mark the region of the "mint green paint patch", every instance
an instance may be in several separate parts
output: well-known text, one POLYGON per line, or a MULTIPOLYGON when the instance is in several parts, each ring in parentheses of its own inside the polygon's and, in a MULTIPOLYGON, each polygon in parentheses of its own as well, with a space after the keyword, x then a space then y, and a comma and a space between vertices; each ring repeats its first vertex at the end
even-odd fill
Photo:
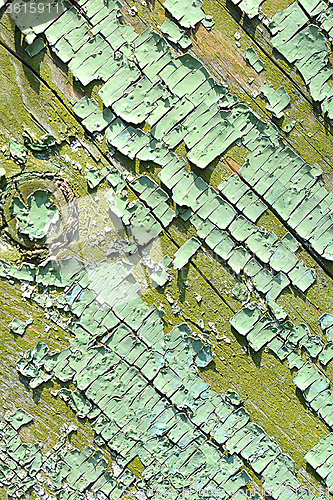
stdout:
POLYGON ((73 109, 74 112, 79 118, 84 119, 86 118, 98 109, 98 105, 96 101, 95 100, 88 97, 89 96, 85 96, 82 98, 74 104, 73 109))
POLYGON ((188 49, 192 46, 192 42, 190 38, 190 37, 185 34, 180 40, 178 43, 179 45, 184 51, 188 49))
POLYGON ((263 293, 267 293, 270 290, 273 277, 272 273, 268 270, 267 269, 263 269, 257 274, 253 277, 252 281, 255 286, 257 290, 263 293))
POLYGON ((115 117, 113 113, 107 107, 102 111, 99 109, 94 110, 91 114, 82 121, 82 125, 90 132, 93 133, 102 132, 112 121, 115 117))
MULTIPOLYGON (((332 437, 333 437, 332 433, 323 438, 318 444, 305 455, 306 460, 316 471, 323 479, 330 493, 332 493, 333 489, 333 482, 331 469, 333 460, 332 459, 332 437)), ((327 500, 328 496, 324 494, 320 498, 327 500)))
POLYGON ((233 328, 239 333, 244 336, 248 333, 257 322, 260 317, 260 312, 255 303, 251 303, 240 311, 229 320, 233 328))
MULTIPOLYGON (((246 51, 244 55, 244 59, 254 68, 257 73, 259 73, 264 69, 265 65, 265 63, 260 60, 257 54, 253 48, 249 47, 246 51)), ((243 4, 244 2, 244 0, 243 0, 243 4)))
POLYGON ((164 286, 168 280, 169 276, 167 270, 170 265, 172 261, 172 259, 167 255, 165 255, 158 264, 158 268, 150 275, 151 280, 159 286, 164 286))
POLYGON ((14 264, 5 262, 0 259, 0 276, 5 277, 3 278, 10 276, 20 281, 34 282, 36 273, 36 267, 32 264, 24 263, 19 267, 15 266, 14 264))
POLYGON ((166 0, 163 5, 166 10, 178 21, 180 25, 186 28, 193 28, 201 21, 206 17, 202 9, 202 0, 187 0, 183 2, 176 0, 166 0))
POLYGON ((276 271, 282 271, 288 273, 294 268, 298 261, 296 256, 282 243, 278 243, 274 248, 274 252, 270 259, 270 264, 272 268, 276 271))
POLYGON ((124 61, 118 62, 116 59, 114 64, 115 70, 113 74, 99 92, 99 94, 105 106, 109 106, 113 104, 116 100, 122 97, 123 93, 129 85, 139 79, 140 75, 140 72, 136 66, 132 63, 128 61, 124 61))
POLYGON ((294 380, 295 385, 300 389, 304 392, 315 380, 319 379, 320 375, 318 371, 316 371, 312 365, 308 362, 300 369, 297 375, 294 380))
POLYGON ((255 351, 259 351, 262 347, 273 339, 278 333, 278 329, 274 325, 271 320, 270 316, 267 315, 262 317, 256 324, 247 334, 247 339, 251 348, 255 351))
POLYGON ((311 269, 306 268, 306 267, 302 261, 299 261, 296 265, 294 269, 287 274, 294 285, 304 293, 316 280, 315 270, 311 269))
POLYGON ((280 272, 278 272, 272 279, 272 280, 269 285, 269 289, 267 293, 267 299, 272 299, 274 300, 278 298, 278 297, 285 288, 290 284, 290 280, 289 279, 284 273, 280 272))
POLYGON ((267 206, 249 189, 241 198, 235 206, 249 219, 253 222, 256 222, 259 217, 267 210, 267 206))
POLYGON ((272 204, 275 209, 302 238, 310 242, 315 250, 326 258, 331 259, 330 229, 329 215, 331 203, 331 197, 323 187, 321 181, 317 178, 321 175, 317 164, 311 166, 304 164, 303 160, 288 148, 266 148, 263 152, 252 152, 241 169, 241 174, 253 188, 255 192, 263 196, 267 203, 272 204))
MULTIPOLYGON (((290 369, 297 368, 298 371, 304 364, 305 363, 301 357, 298 352, 291 352, 288 356, 287 358, 289 367, 290 369)), ((317 410, 312 406, 315 410, 316 412, 317 410)))
POLYGON ((176 269, 180 269, 186 265, 189 261, 192 256, 196 253, 200 246, 200 242, 196 238, 192 237, 179 248, 175 254, 173 265, 176 269))
POLYGON ((244 270, 245 275, 251 278, 252 278, 258 274, 263 268, 261 264, 254 258, 253 258, 245 265, 244 270))
POLYGON ((273 252, 273 245, 277 239, 276 235, 271 232, 267 234, 260 231, 256 231, 247 239, 246 243, 251 252, 255 254, 258 259, 264 263, 268 263, 271 256, 273 252))
POLYGON ((162 138, 165 143, 171 147, 175 147, 182 139, 182 137, 177 135, 176 142, 174 142, 173 134, 171 136, 171 131, 183 118, 193 110, 194 106, 186 97, 182 97, 174 106, 163 118, 163 119, 153 126, 151 132, 153 136, 156 140, 161 140, 162 138))
POLYGON ((70 406, 75 412, 79 418, 84 418, 88 415, 92 408, 92 406, 86 398, 78 391, 73 391, 63 388, 58 391, 59 398, 60 396, 64 401, 68 402, 70 406))
POLYGON ((236 204, 245 193, 248 192, 248 188, 239 176, 235 173, 226 179, 223 179, 218 188, 223 194, 231 203, 236 204))
MULTIPOLYGON (((205 238, 205 242, 208 246, 214 250, 219 243, 221 243, 222 240, 227 237, 227 233, 218 229, 211 223, 208 225, 203 223, 199 225, 197 225, 197 232, 199 237, 204 238, 205 238), (207 227, 208 231, 205 231, 207 227)), ((194 224, 195 226, 195 221, 194 224)))
POLYGON ((233 220, 229 227, 229 231, 230 231, 232 237, 239 242, 241 242, 245 241, 248 237, 256 231, 256 227, 249 221, 244 217, 240 215, 233 220))
MULTIPOLYGON (((105 80, 106 79, 103 73, 104 65, 108 60, 112 60, 113 64, 110 67, 110 74, 112 74, 112 68, 116 72, 121 67, 122 63, 118 60, 114 59, 114 53, 110 46, 98 34, 95 38, 90 38, 87 25, 83 25, 81 28, 77 28, 80 47, 75 56, 70 62, 68 66, 75 77, 80 80, 83 85, 86 85, 95 79, 105 80), (83 42, 86 38, 86 43, 83 42)), ((72 48, 76 51, 78 47, 73 46, 73 40, 68 40, 68 41, 72 48)), ((70 35, 75 31, 73 30, 70 35)))
POLYGON ((267 304, 274 318, 278 321, 284 321, 287 319, 288 315, 286 311, 280 306, 275 302, 275 300, 270 298, 268 293, 267 302, 267 304))
POLYGON ((302 28, 306 24, 308 20, 306 16, 303 11, 296 2, 295 2, 286 9, 282 11, 277 11, 272 20, 269 26, 270 31, 274 37, 274 46, 282 45, 289 41, 296 31, 302 28))
POLYGON ((300 246, 298 242, 290 233, 287 233, 282 237, 281 241, 291 252, 296 253, 300 246))
POLYGON ((159 34, 152 32, 151 28, 147 28, 147 30, 141 34, 135 43, 135 58, 144 75, 147 76, 152 83, 158 83, 160 80, 158 76, 174 57, 170 51, 167 42, 159 34))
POLYGON ((228 263, 229 265, 236 274, 238 274, 242 271, 246 264, 250 259, 251 255, 245 248, 238 246, 233 249, 228 259, 228 263))
POLYGON ((112 213, 114 213, 117 217, 122 218, 126 213, 127 215, 127 208, 128 200, 126 196, 122 195, 121 190, 117 192, 116 190, 112 189, 111 189, 105 194, 105 198, 107 202, 112 213))
POLYGON ((104 179, 109 172, 108 169, 105 168, 101 170, 99 170, 96 168, 91 168, 85 172, 85 177, 90 188, 93 189, 104 179))
POLYGON ((321 364, 325 366, 333 359, 333 343, 331 342, 330 342, 325 345, 318 358, 321 364))
MULTIPOLYGON (((84 51, 85 45, 89 43, 90 39, 88 27, 82 18, 79 23, 75 18, 76 26, 57 41, 53 48, 54 51, 63 62, 71 64, 75 55, 81 54, 78 57, 79 65, 83 62, 80 60, 84 51)), ((87 58, 86 64, 82 67, 76 68, 73 63, 73 74, 78 77, 81 76, 86 83, 92 80, 93 66, 90 66, 92 60, 87 58)))
POLYGON ((14 333, 18 335, 22 336, 26 333, 25 332, 29 325, 31 325, 33 321, 33 319, 30 319, 25 322, 23 322, 17 318, 14 318, 9 325, 10 330, 14 333))
POLYGON ((12 198, 11 210, 16 219, 17 228, 20 233, 28 236, 31 241, 41 239, 47 236, 51 230, 55 229, 60 219, 58 207, 50 200, 51 193, 46 190, 37 190, 28 196, 26 205, 17 197, 12 198))
POLYGON ((26 52, 28 53, 29 57, 33 57, 42 51, 45 47, 45 43, 43 39, 44 38, 36 38, 33 42, 32 44, 28 45, 25 49, 26 52))
POLYGON ((184 30, 180 29, 177 25, 168 19, 167 18, 160 27, 160 29, 163 34, 167 39, 174 43, 178 43, 183 49, 189 48, 191 45, 191 41, 185 34, 184 30))
POLYGON ((289 105, 290 101, 289 96, 283 87, 278 88, 280 89, 275 90, 271 87, 265 82, 260 88, 259 92, 265 96, 269 103, 266 107, 267 110, 272 112, 275 117, 279 119, 283 117, 283 110, 289 105))
POLYGON ((315 336, 308 336, 300 342, 300 346, 304 348, 313 359, 314 357, 314 359, 319 355, 323 348, 323 345, 319 337, 315 336))
POLYGON ((72 7, 64 12, 62 16, 53 22, 45 31, 45 35, 49 43, 54 46, 59 39, 63 36, 70 32, 72 29, 82 25, 83 24, 83 20, 82 16, 78 13, 76 9, 72 7))
MULTIPOLYGON (((326 8, 326 6, 325 5, 325 10, 321 13, 318 19, 321 29, 322 29, 327 32, 328 36, 332 36, 333 22, 333 9, 332 7, 326 8)), ((319 2, 320 6, 321 2, 319 2)))
POLYGON ((214 116, 215 125, 212 129, 213 122, 210 121, 210 116, 207 117, 209 120, 204 128, 202 121, 199 116, 196 123, 194 122, 192 126, 192 131, 193 143, 190 142, 190 136, 184 139, 187 146, 191 148, 187 156, 189 160, 200 168, 204 168, 216 158, 226 151, 236 140, 242 138, 253 126, 257 120, 253 115, 249 113, 247 107, 246 109, 241 105, 236 105, 230 113, 221 112, 214 116))
POLYGON ((19 409, 14 413, 5 417, 7 422, 9 422, 12 427, 17 431, 20 427, 29 423, 33 421, 33 417, 22 409, 19 409))
POLYGON ((24 164, 27 160, 27 150, 23 145, 19 144, 16 140, 12 139, 9 142, 9 151, 11 156, 16 163, 20 164, 24 164))
POLYGON ((328 313, 324 313, 319 319, 320 321, 320 325, 322 329, 322 330, 326 330, 332 327, 333 325, 333 314, 328 313))
POLYGON ((218 243, 214 248, 214 252, 218 255, 223 259, 226 260, 230 257, 233 250, 235 246, 235 244, 231 238, 224 231, 218 230, 221 237, 220 241, 218 243))
POLYGON ((143 200, 148 206, 152 208, 152 212, 165 228, 173 219, 175 215, 175 211, 168 206, 167 201, 169 197, 166 192, 161 189, 156 183, 146 176, 140 176, 131 183, 131 185, 136 192, 139 193, 139 198, 143 200))
POLYGON ((285 125, 282 129, 284 132, 288 134, 289 133, 293 130, 296 124, 296 121, 292 120, 294 121, 292 121, 285 125))
MULTIPOLYGON (((214 224, 209 221, 210 220, 205 220, 201 218, 196 214, 192 214, 190 219, 192 223, 196 229, 197 233, 200 238, 206 238, 215 228, 214 224)), ((215 238, 214 241, 215 243, 215 238)))
POLYGON ((251 19, 256 16, 259 15, 259 9, 264 0, 232 0, 234 4, 238 6, 241 10, 245 12, 247 16, 251 19))
POLYGON ((109 144, 117 148, 121 152, 125 155, 133 159, 137 156, 137 153, 149 144, 149 138, 141 129, 137 129, 133 127, 129 126, 127 127, 125 123, 119 118, 116 118, 108 127, 106 130, 106 137, 109 144))

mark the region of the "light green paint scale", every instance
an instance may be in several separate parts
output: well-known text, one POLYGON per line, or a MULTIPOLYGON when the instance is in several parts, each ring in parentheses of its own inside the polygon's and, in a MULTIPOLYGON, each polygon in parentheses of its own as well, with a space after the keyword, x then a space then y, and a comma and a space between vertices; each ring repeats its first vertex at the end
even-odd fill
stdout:
POLYGON ((161 32, 166 38, 170 42, 178 44, 183 50, 188 49, 192 44, 190 38, 186 35, 184 30, 180 29, 177 25, 168 19, 167 18, 160 27, 161 32))
POLYGON ((254 68, 257 73, 259 73, 264 69, 265 65, 259 58, 257 54, 254 49, 251 47, 246 50, 246 51, 244 55, 244 59, 254 68))
POLYGON ((279 119, 283 117, 283 111, 290 103, 290 99, 283 86, 279 88, 280 89, 275 90, 266 83, 264 83, 259 90, 262 95, 267 99, 269 103, 266 107, 267 110, 271 112, 275 117, 279 119))
POLYGON ((192 257, 199 248, 200 246, 200 241, 195 238, 191 238, 176 252, 175 257, 173 263, 175 269, 180 269, 186 265, 191 257, 192 257))
POLYGON ((22 336, 25 334, 26 330, 31 323, 32 325, 33 320, 31 319, 30 319, 25 322, 24 322, 17 318, 14 318, 9 325, 10 330, 14 333, 18 335, 22 336))
POLYGON ((166 0, 163 5, 163 6, 179 23, 183 27, 188 28, 192 27, 193 28, 201 21, 206 17, 202 9, 202 0, 166 0))
POLYGON ((238 6, 242 11, 246 13, 250 20, 251 19, 260 14, 260 6, 263 2, 265 0, 232 0, 234 4, 238 6))
POLYGON ((58 207, 53 203, 50 197, 51 193, 47 191, 39 189, 29 195, 27 199, 27 204, 25 204, 17 197, 13 197, 12 201, 11 210, 13 215, 16 219, 17 229, 20 234, 25 235, 32 241, 42 239, 49 235, 50 231, 55 230, 60 218, 58 207))

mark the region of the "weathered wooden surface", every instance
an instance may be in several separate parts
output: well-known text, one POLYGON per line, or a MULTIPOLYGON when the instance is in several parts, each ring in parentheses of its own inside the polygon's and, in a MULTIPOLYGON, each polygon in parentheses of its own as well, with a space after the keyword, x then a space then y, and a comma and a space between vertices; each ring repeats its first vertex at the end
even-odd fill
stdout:
MULTIPOLYGON (((296 463, 298 480, 304 485, 320 488, 318 477, 306 466, 303 455, 330 431, 321 419, 307 408, 293 381, 294 376, 286 362, 282 363, 267 349, 259 353, 245 354, 242 339, 231 332, 229 320, 242 306, 230 293, 237 280, 227 268, 217 263, 207 251, 201 251, 190 263, 185 273, 172 270, 172 279, 163 293, 158 289, 150 288, 144 296, 148 304, 163 304, 166 319, 177 325, 183 319, 199 334, 197 320, 203 318, 205 323, 214 322, 218 330, 230 339, 230 344, 219 340, 212 331, 209 336, 216 355, 214 363, 202 371, 202 377, 218 392, 233 388, 240 394, 252 420, 260 425, 296 463), (165 294, 178 302, 181 312, 175 317, 165 294), (197 304, 195 293, 202 294, 202 302, 197 304)), ((21 171, 3 148, 12 136, 22 143, 22 131, 27 130, 37 137, 46 132, 55 136, 59 145, 47 160, 30 155, 24 171, 64 172, 76 197, 88 195, 87 187, 79 171, 63 159, 67 155, 84 166, 87 162, 100 169, 110 164, 106 145, 86 133, 73 113, 69 101, 74 97, 79 98, 87 92, 96 98, 99 85, 90 84, 86 90, 74 80, 66 66, 47 48, 31 59, 26 55, 24 38, 3 9, 0 21, 0 98, 0 138, 1 162, 12 179, 21 171), (69 146, 76 138, 81 144, 79 154, 69 146)), ((300 76, 273 52, 265 27, 255 28, 256 21, 237 20, 223 1, 207 0, 204 4, 205 13, 212 15, 216 25, 210 33, 202 25, 191 33, 192 47, 190 53, 199 58, 218 80, 229 85, 240 101, 247 104, 264 120, 272 119, 264 100, 253 96, 265 80, 273 83, 274 87, 284 85, 292 101, 287 111, 288 120, 297 120, 295 128, 287 135, 282 130, 283 123, 278 121, 277 125, 288 144, 310 164, 317 162, 323 170, 326 187, 331 191, 333 139, 330 124, 317 110, 300 76), (249 46, 253 46, 266 65, 264 73, 258 74, 245 63, 242 55, 249 46), (240 49, 235 44, 235 31, 241 32, 240 49), (255 78, 249 85, 248 78, 255 78)), ((32 347, 40 340, 58 349, 68 345, 68 334, 57 327, 45 333, 44 327, 52 322, 44 317, 43 310, 28 301, 22 302, 19 287, 2 281, 0 285, 2 309, 0 322, 1 332, 1 414, 20 405, 35 417, 34 424, 22 433, 23 440, 33 443, 37 440, 43 442, 45 451, 55 444, 60 427, 64 422, 75 421, 79 428, 72 441, 80 448, 92 440, 93 434, 87 420, 80 422, 68 406, 49 395, 55 384, 48 383, 33 391, 19 380, 15 365, 20 353, 32 347), (35 320, 22 339, 10 333, 8 325, 15 316, 23 320, 32 316, 35 320)), ((313 333, 322 336, 318 316, 331 310, 333 303, 333 284, 329 273, 333 266, 327 261, 316 262, 304 245, 299 257, 316 272, 317 280, 305 295, 289 288, 281 294, 279 302, 294 323, 306 322, 313 333)), ((150 25, 155 28, 165 20, 163 5, 158 2, 149 3, 147 7, 138 6, 138 15, 131 17, 127 10, 135 2, 127 2, 122 10, 125 19, 139 32, 150 25)), ((232 160, 241 165, 248 154, 240 147, 233 150, 200 174, 216 188, 223 178, 232 174, 227 161, 232 160)), ((172 257, 176 250, 195 232, 189 223, 178 219, 161 237, 162 250, 172 257)), ((268 211, 258 220, 258 225, 273 230, 281 238, 288 230, 272 212, 268 211)), ((143 173, 146 166, 117 154, 120 166, 137 173, 143 173)), ((273 13, 278 9, 275 2, 265 1, 264 12, 273 13)), ((332 364, 323 371, 333 382, 332 364)), ((148 173, 157 181, 157 169, 153 166, 148 173)), ((92 220, 96 213, 92 202, 90 207, 92 220)), ((260 484, 260 479, 253 474, 254 483, 260 484)))

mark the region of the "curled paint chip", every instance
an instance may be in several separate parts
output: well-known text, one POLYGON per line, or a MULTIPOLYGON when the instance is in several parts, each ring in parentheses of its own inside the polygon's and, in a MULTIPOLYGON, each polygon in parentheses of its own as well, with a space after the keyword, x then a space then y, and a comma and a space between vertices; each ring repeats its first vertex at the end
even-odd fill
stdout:
POLYGON ((11 331, 16 334, 22 336, 26 333, 25 332, 29 325, 33 324, 33 319, 31 318, 24 322, 17 318, 14 318, 9 325, 11 331))
POLYGON ((265 82, 260 88, 259 92, 265 96, 269 103, 270 104, 266 106, 267 110, 271 111, 276 118, 281 118, 283 115, 283 110, 289 105, 290 101, 289 96, 283 87, 278 88, 280 89, 275 90, 271 87, 265 82))
POLYGON ((11 139, 9 142, 9 151, 11 156, 16 163, 20 164, 24 164, 27 160, 27 149, 17 141, 15 139, 11 139))
POLYGON ((173 261, 173 265, 176 269, 180 269, 186 265, 199 248, 201 244, 200 245, 200 241, 193 237, 187 241, 178 249, 176 253, 173 261))
POLYGON ((265 65, 265 63, 260 60, 259 57, 255 51, 252 47, 249 47, 246 51, 244 55, 244 59, 254 68, 257 73, 259 73, 264 69, 265 65))

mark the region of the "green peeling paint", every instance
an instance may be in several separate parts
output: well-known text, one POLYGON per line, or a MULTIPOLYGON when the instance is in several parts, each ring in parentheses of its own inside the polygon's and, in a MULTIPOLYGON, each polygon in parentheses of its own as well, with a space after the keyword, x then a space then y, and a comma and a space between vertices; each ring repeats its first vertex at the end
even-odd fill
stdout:
POLYGON ((59 208, 51 201, 50 197, 51 193, 49 191, 41 190, 36 190, 35 192, 30 194, 27 199, 27 204, 25 204, 17 197, 13 197, 11 208, 13 214, 16 219, 17 228, 20 233, 27 236, 31 241, 38 240, 45 238, 56 225, 59 221, 59 208))
POLYGON ((270 110, 274 116, 279 119, 283 117, 283 110, 290 104, 290 99, 283 86, 279 88, 280 89, 275 90, 266 83, 260 87, 259 92, 264 95, 267 100, 268 100, 269 104, 266 108, 269 112, 270 110))
MULTIPOLYGON (((85 176, 90 189, 110 185, 105 197, 113 217, 118 217, 134 238, 126 240, 126 255, 137 258, 145 245, 152 244, 179 212, 191 231, 172 259, 175 269, 181 270, 201 247, 211 249, 222 275, 225 267, 263 298, 260 305, 249 303, 230 319, 232 325, 256 353, 266 345, 277 357, 299 371, 294 380, 310 407, 330 426, 331 395, 328 382, 314 362, 329 363, 332 347, 310 333, 307 326, 286 321, 286 313, 276 301, 290 284, 304 293, 315 280, 315 273, 296 256, 299 244, 288 232, 281 240, 256 225, 257 220, 271 205, 299 236, 323 256, 331 257, 331 199, 320 181, 320 167, 311 167, 283 144, 276 128, 261 121, 247 106, 238 102, 224 87, 216 84, 200 61, 188 54, 178 57, 164 39, 149 28, 138 36, 131 26, 119 23, 120 2, 88 1, 80 12, 72 5, 59 19, 34 31, 45 32, 46 41, 84 87, 95 80, 102 81, 99 96, 103 103, 87 96, 73 104, 73 111, 89 133, 104 133, 112 156, 115 148, 131 160, 154 163, 155 175, 121 176, 118 171, 85 166, 85 176), (237 173, 223 180, 216 191, 173 153, 173 149, 183 142, 187 148, 186 161, 210 171, 212 161, 241 144, 250 153, 238 177, 237 173), (312 361, 303 362, 300 352, 312 361)), ((284 487, 288 499, 299 486, 294 463, 262 429, 250 420, 239 396, 231 389, 222 397, 198 376, 201 369, 209 369, 214 358, 211 345, 193 334, 186 323, 165 330, 161 310, 146 304, 140 297, 141 288, 131 264, 112 259, 88 266, 75 258, 44 261, 35 268, 25 264, 19 267, 1 261, 0 274, 36 285, 32 297, 54 320, 65 319, 70 338, 69 347, 54 352, 42 341, 17 362, 17 370, 34 390, 47 381, 68 384, 53 394, 66 403, 79 419, 87 419, 95 432, 96 445, 114 450, 120 473, 116 479, 101 451, 89 446, 78 451, 64 441, 45 458, 39 452, 34 466, 24 462, 25 482, 10 480, 9 494, 24 491, 40 482, 36 475, 42 467, 58 498, 78 498, 89 489, 117 499, 132 486, 139 492, 166 487, 170 498, 177 497, 185 487, 194 487, 193 499, 200 500, 202 487, 218 489, 212 498, 233 498, 239 500, 247 496, 250 478, 243 464, 262 476, 264 488, 277 499, 284 487), (142 465, 142 480, 138 482, 125 466, 137 459, 142 465)), ((12 205, 19 231, 33 239, 45 236, 59 215, 47 191, 35 190, 24 203, 16 196, 12 205)), ((200 1, 187 4, 167 1, 164 6, 184 28, 198 23, 204 16, 200 1)), ((151 266, 151 281, 160 287, 169 285, 172 258, 167 255, 151 266)), ((6 443, 6 461, 21 459, 23 450, 11 449, 20 441, 10 430, 6 443)), ((283 17, 273 19, 282 43, 293 34, 283 17)), ((27 152, 15 141, 9 145, 12 158, 23 163, 27 152)), ((286 95, 278 90, 271 103, 273 114, 280 115, 286 95)), ((173 44, 182 31, 170 22, 162 30, 173 44)), ((50 146, 43 138, 26 142, 33 152, 50 146)), ((240 7, 252 17, 258 10, 258 2, 241 2, 240 7)), ((233 294, 247 302, 244 285, 238 284, 233 294)), ((321 37, 309 27, 308 41, 321 43, 321 37)), ((322 10, 304 3, 304 10, 315 15, 322 10)), ((322 320, 329 341, 329 318, 322 320)), ((296 20, 298 13, 296 7, 289 16, 296 20)), ((38 33, 29 32, 26 38, 30 41, 38 33)))
POLYGON ((188 49, 192 43, 189 37, 185 34, 184 30, 180 29, 177 25, 170 20, 166 19, 160 27, 160 29, 163 34, 170 42, 177 43, 183 49, 188 49))
POLYGON ((30 319, 25 322, 23 322, 19 319, 18 318, 14 318, 12 322, 9 325, 11 331, 16 334, 21 336, 24 335, 25 332, 29 325, 31 325, 33 321, 33 319, 30 319))
POLYGON ((25 147, 18 143, 18 141, 11 139, 9 142, 9 150, 10 154, 14 161, 18 163, 19 164, 24 164, 27 160, 27 151, 25 147))
POLYGON ((260 9, 260 5, 262 4, 264 0, 232 0, 234 4, 238 6, 241 10, 245 12, 247 16, 251 19, 259 14, 260 9))
POLYGON ((257 54, 254 49, 251 47, 246 50, 246 51, 244 55, 244 59, 254 68, 257 73, 259 73, 264 69, 265 65, 259 58, 257 54))
POLYGON ((192 256, 193 256, 200 246, 200 242, 195 238, 192 238, 189 240, 176 252, 174 261, 173 262, 175 269, 180 269, 186 265, 192 256))
POLYGON ((201 21, 206 17, 202 9, 202 0, 187 0, 183 1, 177 0, 167 0, 163 3, 163 7, 178 21, 180 25, 186 28, 194 27, 201 21))

